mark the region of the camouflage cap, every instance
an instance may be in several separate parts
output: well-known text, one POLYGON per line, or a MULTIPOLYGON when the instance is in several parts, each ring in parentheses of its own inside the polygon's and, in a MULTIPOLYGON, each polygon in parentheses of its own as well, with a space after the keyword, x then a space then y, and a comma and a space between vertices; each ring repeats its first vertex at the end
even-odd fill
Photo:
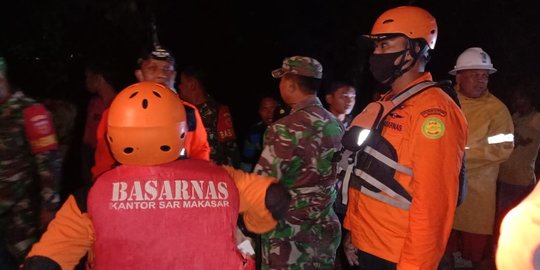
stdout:
POLYGON ((321 64, 317 60, 313 58, 301 56, 293 56, 285 59, 283 61, 282 67, 272 71, 272 76, 275 78, 280 78, 286 74, 290 73, 293 74, 320 79, 322 78, 323 72, 322 74, 323 69, 321 64))

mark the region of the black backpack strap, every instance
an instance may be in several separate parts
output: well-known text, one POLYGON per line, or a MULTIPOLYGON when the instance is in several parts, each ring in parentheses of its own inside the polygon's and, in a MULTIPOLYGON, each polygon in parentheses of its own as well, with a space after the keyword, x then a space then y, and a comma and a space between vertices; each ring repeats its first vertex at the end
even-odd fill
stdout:
POLYGON ((457 93, 454 88, 451 81, 449 80, 444 80, 437 83, 436 86, 440 88, 449 96, 450 96, 453 101, 461 108, 460 101, 459 101, 457 93))
POLYGON ((73 195, 79 209, 83 214, 87 212, 87 200, 89 191, 93 184, 94 183, 90 183, 80 188, 71 195, 73 195))
POLYGON ((195 130, 197 127, 197 123, 195 113, 195 109, 189 106, 183 106, 185 107, 186 115, 186 119, 188 127, 188 131, 190 132, 195 130))

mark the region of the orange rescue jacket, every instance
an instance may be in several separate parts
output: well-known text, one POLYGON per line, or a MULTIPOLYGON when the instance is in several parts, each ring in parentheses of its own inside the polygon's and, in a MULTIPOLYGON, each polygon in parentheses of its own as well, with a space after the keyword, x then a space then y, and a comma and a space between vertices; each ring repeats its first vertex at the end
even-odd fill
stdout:
MULTIPOLYGON (((467 124, 462 112, 452 99, 440 88, 434 87, 422 92, 408 100, 388 116, 383 124, 382 135, 396 150, 399 163, 413 170, 412 177, 396 171, 394 177, 413 198, 409 210, 401 209, 370 197, 353 188, 349 188, 349 203, 344 225, 351 233, 353 243, 358 249, 389 261, 396 262, 399 269, 436 269, 445 249, 447 240, 451 230, 458 196, 459 176, 467 135, 467 124)), ((428 72, 403 89, 404 90, 420 82, 433 79, 428 72)))

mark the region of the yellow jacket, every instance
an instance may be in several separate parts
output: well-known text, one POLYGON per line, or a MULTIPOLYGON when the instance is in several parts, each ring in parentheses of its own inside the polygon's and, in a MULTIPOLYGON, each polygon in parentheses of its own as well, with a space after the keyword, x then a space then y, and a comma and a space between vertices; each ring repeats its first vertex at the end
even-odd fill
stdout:
POLYGON ((493 231, 495 215, 495 205, 496 185, 499 169, 499 165, 509 157, 513 149, 513 124, 511 116, 505 105, 488 91, 479 98, 468 98, 458 93, 462 108, 469 125, 469 132, 466 151, 466 170, 468 182, 468 194, 463 203, 456 211, 454 229, 471 233, 491 235, 493 231))

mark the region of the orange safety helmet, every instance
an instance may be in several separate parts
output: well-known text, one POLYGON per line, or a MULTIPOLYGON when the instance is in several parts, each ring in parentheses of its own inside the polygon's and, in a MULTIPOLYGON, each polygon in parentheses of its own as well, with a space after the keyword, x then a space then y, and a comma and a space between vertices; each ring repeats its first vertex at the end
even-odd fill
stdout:
POLYGON ((178 96, 170 89, 160 84, 153 82, 140 82, 127 87, 114 98, 109 110, 107 138, 114 158, 122 164, 135 165, 155 165, 170 162, 178 159, 184 148, 184 139, 187 131, 186 124, 186 114, 182 103, 178 96))
POLYGON ((411 6, 402 6, 388 10, 378 17, 373 26, 371 33, 368 37, 374 39, 379 39, 387 37, 385 36, 400 34, 412 39, 423 39, 429 47, 430 49, 434 49, 436 43, 438 32, 437 24, 435 18, 428 12, 422 8, 411 6))

